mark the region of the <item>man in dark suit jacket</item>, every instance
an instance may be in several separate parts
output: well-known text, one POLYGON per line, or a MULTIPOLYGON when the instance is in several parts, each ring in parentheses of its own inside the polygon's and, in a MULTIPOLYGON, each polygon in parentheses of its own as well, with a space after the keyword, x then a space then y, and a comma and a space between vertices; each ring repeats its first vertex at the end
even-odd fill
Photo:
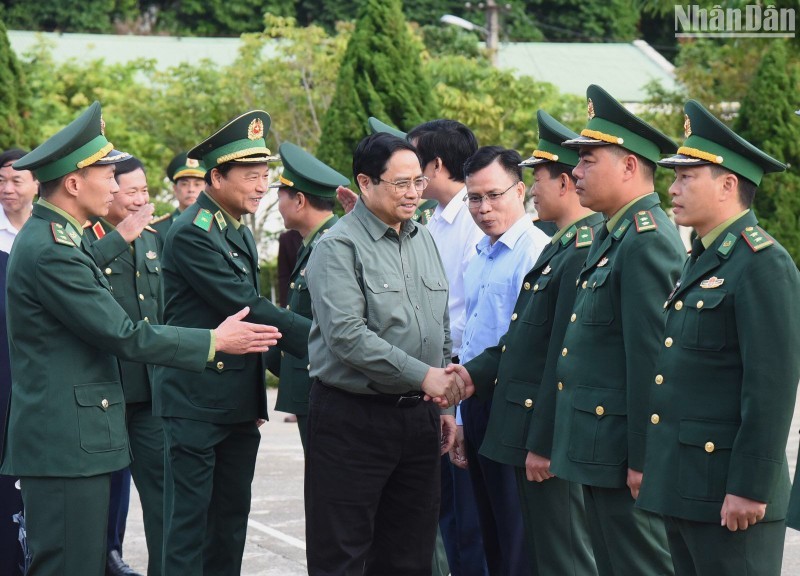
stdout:
MULTIPOLYGON (((154 413, 164 418, 168 469, 164 500, 173 504, 166 514, 164 576, 212 575, 240 574, 250 505, 250 492, 260 438, 257 421, 266 419, 265 366, 261 355, 237 356, 218 355, 199 376, 180 369, 155 368, 154 413)), ((252 320, 278 326, 282 332, 281 350, 301 358, 306 355, 310 321, 260 296, 257 247, 251 231, 241 222, 242 215, 255 213, 267 189, 270 153, 264 139, 271 119, 265 111, 252 111, 237 118, 189 152, 189 157, 202 160, 207 169, 205 193, 175 221, 168 233, 162 262, 166 300, 165 321, 172 325, 207 327, 243 306, 250 306, 252 320)))

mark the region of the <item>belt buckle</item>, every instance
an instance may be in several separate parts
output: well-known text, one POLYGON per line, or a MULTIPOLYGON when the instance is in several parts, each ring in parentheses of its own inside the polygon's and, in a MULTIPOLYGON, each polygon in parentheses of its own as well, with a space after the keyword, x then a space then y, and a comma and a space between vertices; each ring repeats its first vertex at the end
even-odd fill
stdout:
POLYGON ((416 406, 423 399, 421 394, 410 396, 400 396, 396 402, 395 406, 399 408, 410 408, 416 406))

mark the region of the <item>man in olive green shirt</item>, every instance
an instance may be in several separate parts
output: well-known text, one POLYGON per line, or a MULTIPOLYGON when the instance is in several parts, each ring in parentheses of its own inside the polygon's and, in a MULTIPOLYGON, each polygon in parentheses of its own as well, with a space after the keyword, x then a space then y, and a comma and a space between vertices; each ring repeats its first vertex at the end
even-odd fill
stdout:
POLYGON ((446 397, 445 407, 459 401, 464 392, 463 383, 444 372, 445 360, 450 358, 449 319, 447 309, 448 284, 439 255, 428 231, 411 220, 426 182, 416 150, 407 141, 387 133, 376 133, 360 142, 354 157, 354 175, 363 195, 353 210, 320 239, 305 270, 311 297, 313 318, 309 342, 310 376, 315 379, 310 396, 306 474, 307 559, 309 575, 346 574, 363 566, 364 574, 430 575, 436 532, 439 502, 438 482, 440 454, 450 448, 454 427, 453 415, 441 415, 445 437, 440 440, 440 410, 437 404, 425 401, 427 397, 446 397))

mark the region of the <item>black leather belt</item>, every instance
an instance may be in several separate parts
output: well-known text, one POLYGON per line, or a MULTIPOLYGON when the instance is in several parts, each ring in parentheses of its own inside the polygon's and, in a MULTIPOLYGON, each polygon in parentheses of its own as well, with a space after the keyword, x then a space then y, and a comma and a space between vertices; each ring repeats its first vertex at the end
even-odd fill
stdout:
POLYGON ((399 408, 409 408, 417 406, 424 398, 424 392, 418 391, 401 394, 386 394, 382 393, 372 394, 363 394, 347 391, 335 386, 316 379, 316 382, 329 389, 356 399, 376 403, 393 405, 399 408))

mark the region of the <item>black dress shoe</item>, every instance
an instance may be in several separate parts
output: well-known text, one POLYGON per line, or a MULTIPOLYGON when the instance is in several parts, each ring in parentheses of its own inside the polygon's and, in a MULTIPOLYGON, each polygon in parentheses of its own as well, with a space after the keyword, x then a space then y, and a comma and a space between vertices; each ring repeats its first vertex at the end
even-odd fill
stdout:
POLYGON ((119 552, 115 550, 109 552, 107 559, 106 576, 144 576, 132 569, 122 558, 119 552))

